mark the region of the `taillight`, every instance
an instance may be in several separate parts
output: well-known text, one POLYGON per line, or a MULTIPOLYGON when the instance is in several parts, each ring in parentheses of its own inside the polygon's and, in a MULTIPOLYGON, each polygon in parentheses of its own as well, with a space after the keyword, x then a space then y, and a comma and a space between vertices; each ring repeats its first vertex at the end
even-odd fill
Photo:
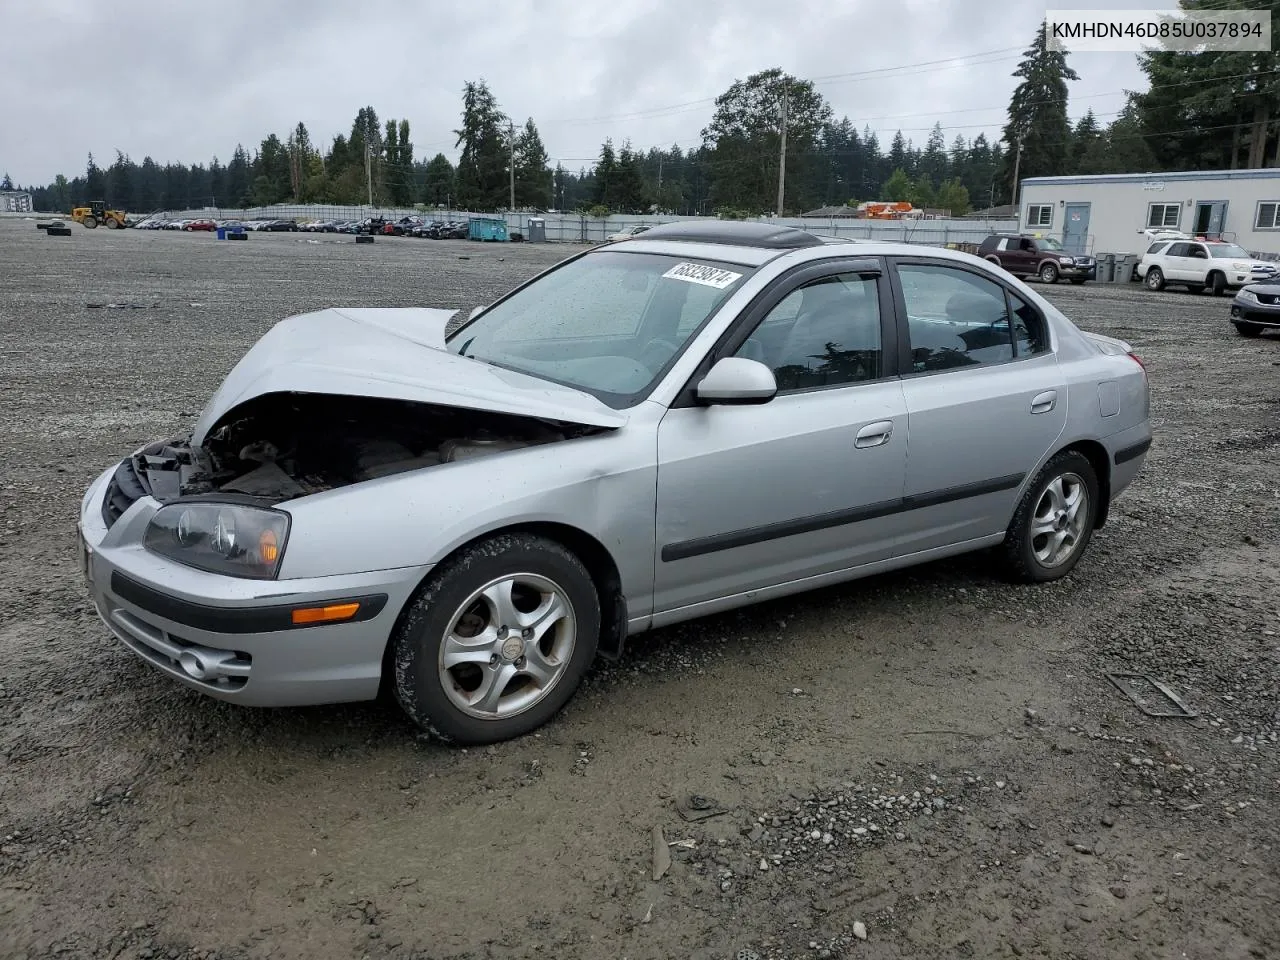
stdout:
POLYGON ((1143 370, 1145 374, 1146 371, 1145 364, 1139 356, 1135 352, 1130 351, 1127 355, 1139 365, 1143 370))

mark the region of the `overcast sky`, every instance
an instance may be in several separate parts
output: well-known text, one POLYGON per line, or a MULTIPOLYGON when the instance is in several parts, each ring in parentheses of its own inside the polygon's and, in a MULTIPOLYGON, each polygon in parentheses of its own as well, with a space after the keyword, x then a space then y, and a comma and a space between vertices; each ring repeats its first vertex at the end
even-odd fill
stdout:
MULTIPOLYGON (((879 131, 883 149, 898 128, 920 145, 935 121, 941 121, 949 145, 957 133, 998 138, 1015 80, 1010 75, 1047 8, 1101 8, 1104 0, 992 3, 969 0, 623 0, 618 4, 563 0, 484 0, 413 2, 326 0, 220 0, 202 3, 155 0, 0 0, 5 44, 0 63, 0 89, 6 92, 0 139, 0 168, 22 184, 46 185, 56 173, 81 174, 88 151, 105 167, 119 148, 136 160, 206 162, 216 154, 225 164, 238 141, 251 151, 271 131, 282 136, 301 119, 318 145, 348 131, 359 107, 372 104, 381 118, 408 118, 418 159, 444 152, 453 160, 463 81, 484 77, 504 110, 519 122, 534 117, 550 156, 574 170, 592 161, 606 136, 642 148, 657 145, 697 146, 716 97, 737 79, 774 66, 815 81, 837 114, 879 131)), ((1070 85, 1073 119, 1091 106, 1104 124, 1123 106, 1123 91, 1146 86, 1131 53, 1074 54, 1070 61, 1082 79, 1070 85)), ((1124 9, 1175 7, 1173 0, 1125 0, 1124 9)))

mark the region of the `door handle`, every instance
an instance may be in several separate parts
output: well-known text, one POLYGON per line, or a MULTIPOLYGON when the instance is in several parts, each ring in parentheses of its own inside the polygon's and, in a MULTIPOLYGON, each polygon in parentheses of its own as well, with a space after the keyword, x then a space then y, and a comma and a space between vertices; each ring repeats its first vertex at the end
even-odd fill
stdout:
POLYGON ((864 426, 858 431, 855 441, 855 448, 867 448, 882 445, 888 442, 891 437, 893 421, 881 421, 864 426))
POLYGON ((1057 393, 1054 389, 1039 394, 1033 398, 1030 409, 1032 414, 1040 414, 1049 412, 1056 408, 1057 393))

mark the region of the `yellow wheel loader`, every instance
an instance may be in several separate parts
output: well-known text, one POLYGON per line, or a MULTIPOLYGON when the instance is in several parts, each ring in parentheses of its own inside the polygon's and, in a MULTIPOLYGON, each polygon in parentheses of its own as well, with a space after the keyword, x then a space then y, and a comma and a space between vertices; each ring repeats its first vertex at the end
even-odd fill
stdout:
POLYGON ((115 229, 121 229, 125 228, 126 214, 123 210, 107 210, 104 201, 91 201, 89 206, 74 208, 70 218, 89 229, 96 228, 101 222, 115 229))

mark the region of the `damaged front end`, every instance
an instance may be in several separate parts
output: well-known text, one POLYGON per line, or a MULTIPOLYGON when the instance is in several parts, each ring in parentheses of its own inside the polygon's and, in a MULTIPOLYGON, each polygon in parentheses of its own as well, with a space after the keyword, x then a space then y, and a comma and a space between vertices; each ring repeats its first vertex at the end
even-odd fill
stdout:
POLYGON ((347 395, 272 393, 253 398, 228 412, 206 434, 203 445, 192 445, 191 439, 154 442, 121 462, 114 473, 101 508, 108 529, 139 498, 147 494, 163 503, 190 496, 233 494, 237 499, 268 506, 342 486, 515 449, 574 438, 611 429, 499 412, 490 412, 423 402, 347 395))

